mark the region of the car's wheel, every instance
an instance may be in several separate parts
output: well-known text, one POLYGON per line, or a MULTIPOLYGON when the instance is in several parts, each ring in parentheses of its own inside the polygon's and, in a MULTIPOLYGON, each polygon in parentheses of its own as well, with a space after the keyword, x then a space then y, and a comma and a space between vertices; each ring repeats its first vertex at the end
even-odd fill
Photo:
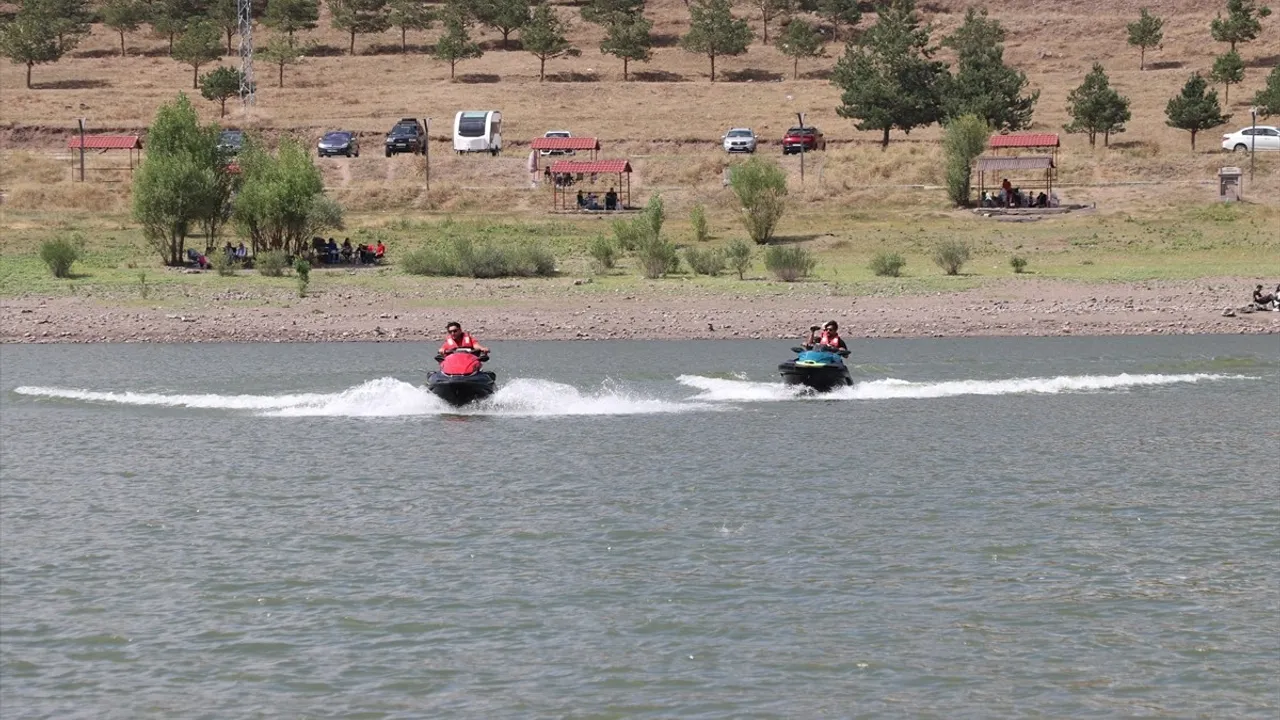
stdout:
POLYGON ((385 152, 387 158, 391 157, 393 153, 392 152, 389 148, 385 152))
POLYGON ((1234 152, 1247 152, 1248 148, 1246 145, 1241 143, 1242 144, 1236 144, 1233 149, 1234 152))
POLYGON ((359 152, 357 149, 354 153, 354 157, 358 158, 360 153, 359 152))

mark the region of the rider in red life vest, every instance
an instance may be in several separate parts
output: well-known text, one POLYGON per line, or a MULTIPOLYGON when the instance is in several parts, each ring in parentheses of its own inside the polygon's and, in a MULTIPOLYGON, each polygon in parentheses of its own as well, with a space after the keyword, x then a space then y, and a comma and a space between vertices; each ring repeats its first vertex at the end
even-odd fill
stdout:
POLYGON ((811 350, 815 345, 822 345, 842 350, 848 350, 847 346, 838 333, 838 324, 834 319, 824 324, 821 328, 821 335, 816 335, 820 329, 817 325, 810 328, 810 335, 804 347, 811 350))
POLYGON ((447 324, 447 336, 439 351, 440 355, 446 355, 460 348, 468 348, 487 355, 489 350, 477 342, 469 334, 464 332, 458 322, 454 321, 447 324))

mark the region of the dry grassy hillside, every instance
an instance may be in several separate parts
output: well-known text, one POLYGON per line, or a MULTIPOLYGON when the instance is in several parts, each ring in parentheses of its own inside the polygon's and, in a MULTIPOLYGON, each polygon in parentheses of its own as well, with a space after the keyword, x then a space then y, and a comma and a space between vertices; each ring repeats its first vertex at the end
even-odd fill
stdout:
MULTIPOLYGON (((632 64, 632 81, 623 82, 621 62, 598 52, 601 30, 580 20, 575 7, 561 7, 582 57, 548 61, 548 80, 539 83, 537 58, 518 49, 499 51, 500 35, 478 30, 487 54, 458 65, 458 81, 450 83, 448 66, 425 53, 439 30, 409 34, 410 53, 399 53, 399 31, 356 38, 357 57, 345 56, 346 35, 323 24, 308 38, 320 44, 318 53, 286 71, 284 88, 275 87, 275 72, 260 62, 258 104, 247 113, 236 107, 222 122, 274 135, 295 134, 311 142, 322 129, 343 127, 361 132, 366 150, 360 159, 323 162, 333 192, 355 209, 442 208, 458 211, 489 208, 541 209, 550 203, 542 194, 527 192, 523 166, 527 140, 553 127, 602 138, 605 157, 632 157, 638 198, 659 187, 677 207, 695 199, 711 203, 721 196, 720 173, 728 161, 718 149, 718 138, 729 126, 750 125, 768 142, 761 151, 775 157, 780 136, 799 111, 826 131, 831 150, 811 157, 802 202, 833 210, 865 201, 943 207, 942 193, 901 188, 940 182, 938 128, 924 128, 906 137, 895 131, 888 152, 879 151, 876 132, 860 132, 835 114, 839 93, 826 78, 843 47, 832 43, 825 59, 801 62, 801 79, 791 80, 791 61, 758 40, 746 55, 717 61, 717 82, 709 83, 707 58, 683 52, 676 42, 688 27, 683 0, 650 0, 648 10, 659 45, 650 64, 632 64), (455 110, 499 107, 504 113, 504 156, 454 158, 445 144, 455 110), (382 135, 396 118, 406 114, 433 118, 432 194, 422 193, 421 167, 407 156, 385 159, 379 152, 382 135), (476 199, 467 188, 485 187, 487 197, 476 199)), ((989 8, 1007 29, 1006 60, 1025 71, 1041 95, 1034 130, 1058 132, 1066 121, 1065 99, 1095 61, 1104 64, 1115 86, 1131 99, 1134 119, 1110 149, 1090 149, 1083 136, 1064 136, 1061 176, 1066 197, 1111 206, 1162 205, 1211 199, 1213 190, 1201 184, 1230 159, 1220 155, 1217 130, 1203 133, 1193 154, 1187 133, 1165 126, 1164 105, 1193 71, 1206 72, 1225 45, 1211 41, 1208 26, 1219 4, 1181 0, 1108 3, 1013 0, 989 8), (1148 70, 1138 71, 1138 52, 1126 44, 1125 24, 1136 18, 1140 4, 1165 18, 1165 43, 1147 53, 1148 70)), ((22 87, 25 67, 5 63, 0 69, 0 133, 7 155, 0 179, 13 207, 41 206, 53 195, 102 210, 120 206, 121 186, 67 189, 68 163, 55 159, 77 117, 86 117, 93 131, 144 128, 158 105, 191 88, 191 69, 167 57, 164 42, 140 32, 128 36, 129 57, 120 58, 117 34, 99 26, 68 59, 34 69, 32 90, 22 87)), ((1248 121, 1248 101, 1280 58, 1280 18, 1266 18, 1262 37, 1239 48, 1248 66, 1245 82, 1231 91, 1232 128, 1248 121)), ((966 3, 953 0, 920 3, 937 39, 959 25, 966 3)), ((1261 158, 1252 198, 1273 204, 1280 195, 1280 158, 1261 158)), ((217 107, 195 95, 204 116, 216 120, 217 107)), ((760 21, 744 4, 739 10, 759 36, 760 21)), ((265 29, 254 35, 260 44, 269 36, 265 29)))

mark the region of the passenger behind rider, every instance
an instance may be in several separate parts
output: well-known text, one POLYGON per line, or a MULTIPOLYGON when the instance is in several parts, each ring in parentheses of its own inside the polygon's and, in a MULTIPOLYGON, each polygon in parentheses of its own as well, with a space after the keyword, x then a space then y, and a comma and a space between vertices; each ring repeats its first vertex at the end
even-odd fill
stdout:
POLYGON ((446 326, 447 334, 444 342, 439 351, 439 355, 447 355, 461 348, 473 349, 482 354, 487 355, 490 351, 480 344, 471 336, 463 331, 459 323, 451 320, 446 326))
POLYGON ((848 351, 847 345, 839 335, 837 321, 831 320, 820 327, 816 325, 811 326, 809 336, 803 347, 807 349, 812 349, 816 346, 826 346, 840 350, 848 351))

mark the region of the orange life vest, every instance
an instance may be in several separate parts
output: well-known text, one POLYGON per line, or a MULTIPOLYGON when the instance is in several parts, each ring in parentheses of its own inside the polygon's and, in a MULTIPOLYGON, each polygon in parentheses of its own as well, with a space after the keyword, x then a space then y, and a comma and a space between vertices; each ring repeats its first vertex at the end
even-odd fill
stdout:
POLYGON ((823 330, 819 339, 818 344, 835 348, 839 348, 841 340, 838 332, 823 330))
POLYGON ((448 336, 445 340, 440 349, 440 354, 446 354, 460 348, 476 348, 477 344, 469 334, 464 332, 461 341, 455 341, 452 335, 448 336))

